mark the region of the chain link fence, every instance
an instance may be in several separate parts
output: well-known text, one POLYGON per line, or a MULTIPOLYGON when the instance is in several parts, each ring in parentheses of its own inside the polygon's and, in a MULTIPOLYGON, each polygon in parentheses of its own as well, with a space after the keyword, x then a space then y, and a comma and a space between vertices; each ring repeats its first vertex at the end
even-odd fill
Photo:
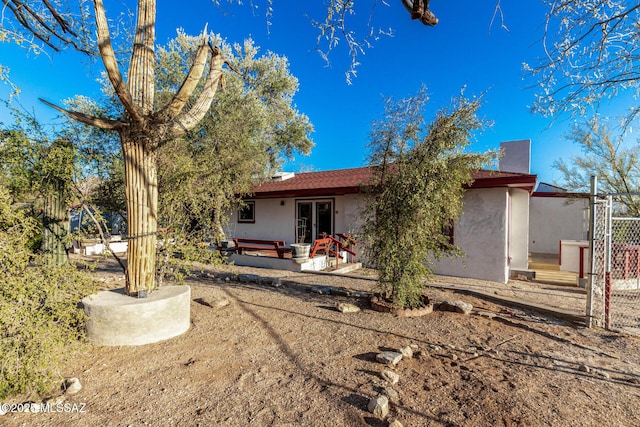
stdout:
POLYGON ((593 236, 591 260, 591 284, 588 296, 587 316, 590 326, 600 326, 613 330, 619 330, 640 335, 640 218, 632 215, 628 203, 640 202, 640 195, 618 195, 596 196, 593 203, 593 236))

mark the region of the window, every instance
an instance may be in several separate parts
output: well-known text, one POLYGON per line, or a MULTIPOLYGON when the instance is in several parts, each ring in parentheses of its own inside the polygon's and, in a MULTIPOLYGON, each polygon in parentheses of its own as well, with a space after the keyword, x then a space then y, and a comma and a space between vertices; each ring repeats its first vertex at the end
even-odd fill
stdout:
POLYGON ((238 209, 238 223, 255 223, 255 201, 246 201, 243 206, 238 209))

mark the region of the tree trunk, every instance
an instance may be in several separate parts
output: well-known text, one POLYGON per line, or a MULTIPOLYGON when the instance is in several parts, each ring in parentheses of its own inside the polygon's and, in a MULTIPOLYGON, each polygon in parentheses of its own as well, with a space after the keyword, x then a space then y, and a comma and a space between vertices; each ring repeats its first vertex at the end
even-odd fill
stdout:
POLYGON ((137 138, 124 132, 121 136, 125 167, 128 238, 126 284, 126 293, 131 296, 138 296, 140 291, 151 292, 155 287, 155 260, 156 256, 158 196, 157 187, 156 156, 155 151, 147 136, 137 138))

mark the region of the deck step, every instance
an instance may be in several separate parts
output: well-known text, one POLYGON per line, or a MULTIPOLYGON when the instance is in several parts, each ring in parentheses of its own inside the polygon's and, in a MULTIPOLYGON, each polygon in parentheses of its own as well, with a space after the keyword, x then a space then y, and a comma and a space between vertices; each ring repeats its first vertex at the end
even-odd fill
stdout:
POLYGON ((577 286, 577 280, 578 274, 573 272, 561 271, 540 270, 536 270, 536 282, 547 282, 567 284, 574 286, 577 286))
POLYGON ((561 269, 560 268, 558 264, 547 263, 537 262, 529 262, 529 269, 532 270, 543 270, 558 271, 561 269))

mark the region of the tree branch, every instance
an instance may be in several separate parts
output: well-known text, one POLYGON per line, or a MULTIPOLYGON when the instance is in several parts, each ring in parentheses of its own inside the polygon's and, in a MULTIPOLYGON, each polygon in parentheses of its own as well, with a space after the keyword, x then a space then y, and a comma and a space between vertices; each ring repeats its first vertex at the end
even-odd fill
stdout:
POLYGON ((126 122, 116 120, 100 118, 77 112, 69 111, 62 108, 41 98, 38 99, 46 105, 71 118, 86 125, 92 126, 107 130, 119 130, 126 126, 126 122))

